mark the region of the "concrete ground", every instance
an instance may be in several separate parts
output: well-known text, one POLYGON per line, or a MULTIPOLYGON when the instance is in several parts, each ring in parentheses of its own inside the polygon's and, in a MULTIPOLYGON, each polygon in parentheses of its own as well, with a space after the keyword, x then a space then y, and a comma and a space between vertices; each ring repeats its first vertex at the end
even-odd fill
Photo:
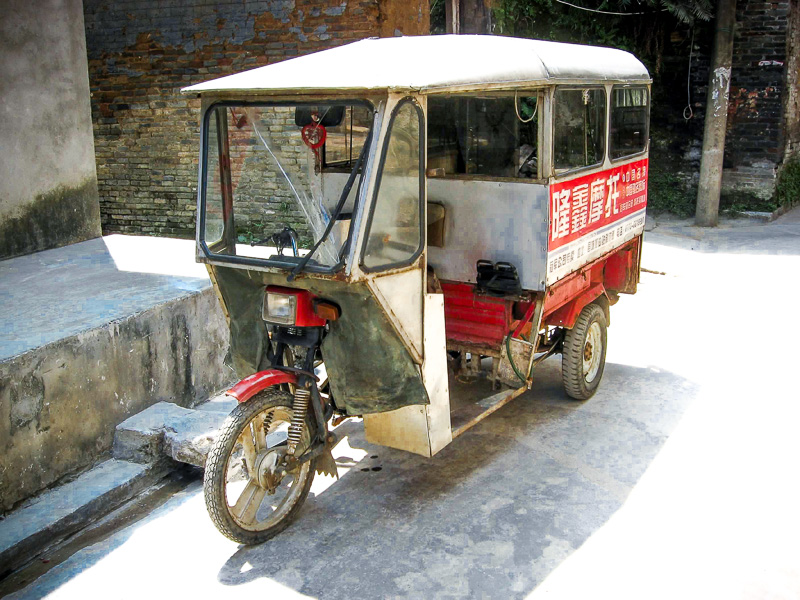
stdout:
POLYGON ((299 519, 286 531, 263 546, 244 548, 221 537, 206 515, 200 482, 195 481, 140 521, 76 552, 11 598, 125 598, 158 597, 239 598, 252 593, 279 598, 800 598, 800 453, 797 350, 800 328, 794 313, 800 288, 800 211, 768 224, 728 224, 718 230, 699 230, 680 222, 664 222, 646 236, 640 292, 613 307, 605 377, 595 397, 584 403, 568 402, 561 389, 558 357, 543 363, 535 388, 479 424, 430 460, 366 443, 359 422, 341 425, 347 437, 338 447, 341 480, 318 478, 299 519))

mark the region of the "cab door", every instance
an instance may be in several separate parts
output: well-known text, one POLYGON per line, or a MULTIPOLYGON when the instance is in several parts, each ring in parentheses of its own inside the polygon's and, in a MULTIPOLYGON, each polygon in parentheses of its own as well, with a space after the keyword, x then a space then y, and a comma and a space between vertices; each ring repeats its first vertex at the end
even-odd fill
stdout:
POLYGON ((429 405, 411 405, 389 412, 363 415, 368 441, 429 456, 437 452, 452 440, 450 422, 445 343, 443 298, 442 294, 426 294, 426 244, 425 123, 423 106, 414 98, 404 96, 388 106, 389 120, 383 137, 377 172, 361 244, 359 267, 372 294, 385 312, 396 334, 401 338, 412 359, 419 366, 419 375, 428 396, 429 405))
POLYGON ((368 286, 386 313, 415 363, 423 364, 423 300, 425 280, 424 232, 425 212, 425 185, 424 172, 425 158, 423 109, 415 99, 408 97, 398 100, 389 112, 390 118, 385 132, 374 186, 359 259, 359 265, 368 286))

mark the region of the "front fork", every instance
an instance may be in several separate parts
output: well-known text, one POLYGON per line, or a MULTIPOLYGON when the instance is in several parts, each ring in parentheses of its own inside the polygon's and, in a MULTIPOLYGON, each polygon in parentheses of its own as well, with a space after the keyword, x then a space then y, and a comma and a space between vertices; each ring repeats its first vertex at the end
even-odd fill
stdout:
POLYGON ((314 364, 322 333, 321 328, 311 328, 300 335, 277 329, 272 338, 277 342, 274 355, 274 367, 289 369, 298 373, 298 380, 294 390, 293 413, 287 436, 287 454, 300 464, 320 454, 333 440, 328 431, 323 404, 314 372, 314 364), (285 348, 292 343, 305 347, 307 352, 301 369, 297 369, 292 365, 282 365, 285 348), (309 406, 311 406, 315 431, 311 432, 311 445, 301 456, 296 456, 304 432, 309 406))

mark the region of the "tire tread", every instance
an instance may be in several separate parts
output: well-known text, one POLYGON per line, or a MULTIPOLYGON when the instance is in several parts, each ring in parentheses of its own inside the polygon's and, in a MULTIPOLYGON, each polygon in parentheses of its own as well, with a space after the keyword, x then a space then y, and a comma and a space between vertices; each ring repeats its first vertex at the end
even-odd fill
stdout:
MULTIPOLYGON (((255 415, 272 406, 282 406, 292 409, 292 398, 290 394, 277 388, 268 388, 245 403, 239 404, 228 416, 221 427, 219 436, 210 450, 206 460, 203 486, 206 506, 211 520, 219 531, 231 540, 247 545, 259 544, 270 539, 285 529, 295 519, 307 496, 315 473, 315 466, 312 462, 309 475, 304 485, 304 489, 299 499, 284 519, 274 526, 266 530, 255 532, 244 529, 234 522, 227 509, 224 481, 220 482, 218 478, 226 476, 228 445, 234 443, 243 425, 255 415)), ((307 419, 306 427, 312 426, 307 419)))
POLYGON ((567 330, 563 343, 562 358, 562 382, 567 395, 574 400, 587 400, 595 393, 603 374, 604 369, 606 346, 606 321, 605 314, 598 304, 593 303, 586 306, 579 315, 572 329, 567 330), (599 323, 602 331, 603 343, 603 352, 602 361, 593 385, 587 386, 583 376, 583 350, 585 338, 589 328, 596 319, 599 323))

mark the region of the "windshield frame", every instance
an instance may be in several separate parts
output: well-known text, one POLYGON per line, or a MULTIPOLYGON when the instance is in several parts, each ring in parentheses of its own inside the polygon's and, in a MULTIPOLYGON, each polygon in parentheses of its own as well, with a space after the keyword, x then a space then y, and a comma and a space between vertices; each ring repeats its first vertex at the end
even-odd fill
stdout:
MULTIPOLYGON (((373 102, 366 98, 334 97, 288 100, 215 100, 206 107, 202 116, 198 194, 196 241, 205 262, 244 267, 256 267, 292 271, 298 264, 297 260, 283 261, 211 252, 205 239, 207 182, 209 166, 208 161, 209 154, 208 150, 210 121, 217 108, 242 107, 283 107, 316 106, 327 104, 346 104, 363 106, 371 112, 372 116, 368 140, 371 135, 374 141, 378 111, 373 102)), ((347 238, 342 247, 347 247, 347 251, 343 252, 338 262, 329 266, 307 263, 301 273, 332 274, 343 269, 352 253, 353 244, 358 232, 354 219, 349 229, 347 238)), ((373 153, 370 148, 366 146, 366 155, 361 170, 358 195, 355 199, 354 216, 361 212, 368 189, 373 153)))

